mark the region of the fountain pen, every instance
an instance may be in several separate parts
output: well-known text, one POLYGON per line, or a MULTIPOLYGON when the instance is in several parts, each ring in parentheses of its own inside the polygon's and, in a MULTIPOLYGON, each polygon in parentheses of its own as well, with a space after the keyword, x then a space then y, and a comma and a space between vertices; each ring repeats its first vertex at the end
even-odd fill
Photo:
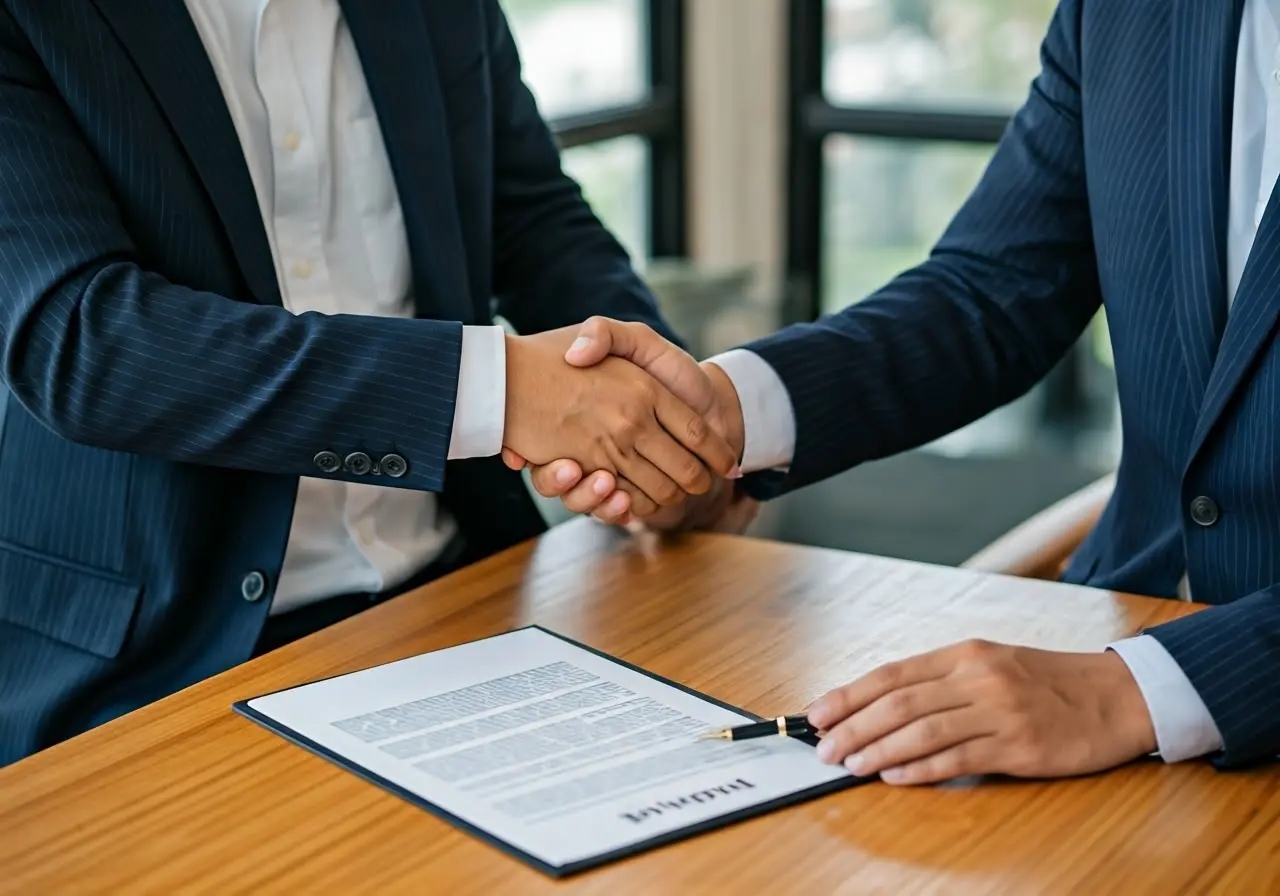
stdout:
POLYGON ((800 738, 814 736, 818 733, 805 716, 783 716, 773 720, 720 729, 700 735, 699 739, 745 740, 773 736, 793 737, 800 738))

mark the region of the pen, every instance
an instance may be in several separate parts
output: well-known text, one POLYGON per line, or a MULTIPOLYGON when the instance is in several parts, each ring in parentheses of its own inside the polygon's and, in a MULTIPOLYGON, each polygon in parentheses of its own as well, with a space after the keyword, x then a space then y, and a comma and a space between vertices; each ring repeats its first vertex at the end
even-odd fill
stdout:
POLYGON ((783 716, 773 720, 721 729, 700 735, 699 739, 744 740, 772 736, 795 737, 811 737, 818 733, 805 716, 783 716))

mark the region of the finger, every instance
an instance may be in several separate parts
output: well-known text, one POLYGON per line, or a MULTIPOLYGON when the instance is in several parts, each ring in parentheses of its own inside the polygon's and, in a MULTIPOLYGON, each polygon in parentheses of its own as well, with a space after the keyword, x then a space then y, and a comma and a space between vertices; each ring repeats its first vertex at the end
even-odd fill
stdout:
POLYGON ((885 783, 897 786, 921 785, 939 783, 966 776, 988 774, 998 771, 1000 765, 997 738, 983 735, 921 759, 885 769, 879 774, 885 783))
POLYGON ((565 359, 571 366, 588 367, 598 364, 612 353, 614 340, 613 329, 618 322, 599 316, 594 316, 583 322, 574 341, 566 352, 565 359))
POLYGON ((717 521, 722 518, 732 499, 732 486, 727 480, 714 478, 709 492, 686 499, 680 506, 660 509, 654 516, 645 519, 646 525, 655 530, 674 533, 699 529, 708 530, 713 529, 717 521))
POLYGON ((593 512, 593 516, 602 522, 613 525, 621 525, 629 515, 631 504, 631 496, 624 491, 618 490, 593 512))
POLYGON ((674 481, 645 458, 637 453, 631 453, 629 457, 622 458, 619 466, 621 478, 617 484, 618 489, 627 493, 631 500, 631 513, 643 517, 655 513, 659 507, 679 504, 684 497, 684 493, 674 481))
POLYGON ((562 501, 566 508, 575 513, 582 514, 595 512, 616 491, 615 477, 607 471, 597 471, 588 476, 584 480, 562 496, 562 501))
POLYGON ((534 467, 530 477, 535 490, 544 497, 555 498, 563 496, 581 481, 583 476, 581 467, 573 460, 561 459, 542 466, 534 467))
POLYGON ((818 729, 829 729, 881 697, 895 690, 943 677, 950 665, 940 650, 881 666, 854 682, 833 690, 814 702, 808 712, 809 721, 818 729))
POLYGON ((965 707, 920 718, 874 742, 843 760, 849 771, 858 776, 872 776, 884 770, 920 761, 978 738, 989 737, 995 732, 989 717, 972 707, 965 707))
POLYGON ((693 357, 645 325, 633 322, 621 322, 594 316, 583 324, 576 339, 566 354, 566 361, 577 367, 593 366, 611 354, 625 359, 642 368, 667 388, 677 398, 701 416, 708 415, 715 405, 715 392, 712 382, 693 357))
MULTIPOLYGON (((663 430, 655 428, 640 435, 635 442, 635 450, 675 483, 683 495, 702 495, 710 491, 715 480, 700 460, 663 430)), ((680 502, 676 500, 667 504, 680 502)))
POLYGON ((655 411, 661 425, 672 437, 701 460, 710 471, 723 478, 736 471, 738 464, 737 456, 723 437, 714 431, 703 416, 696 412, 664 388, 658 388, 655 411))
POLYGON ((504 447, 501 453, 504 464, 511 469, 516 471, 523 470, 527 463, 523 457, 510 449, 504 447))
POLYGON ((818 755, 822 760, 831 764, 838 764, 850 756, 865 752, 868 746, 883 739, 923 718, 963 707, 972 703, 972 698, 960 690, 953 682, 943 679, 897 689, 875 700, 825 732, 818 747, 818 755))

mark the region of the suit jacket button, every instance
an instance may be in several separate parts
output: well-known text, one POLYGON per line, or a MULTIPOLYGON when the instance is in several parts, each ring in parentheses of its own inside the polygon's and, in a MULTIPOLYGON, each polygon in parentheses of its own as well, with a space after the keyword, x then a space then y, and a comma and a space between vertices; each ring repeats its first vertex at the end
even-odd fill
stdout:
POLYGON ((350 473, 354 475, 361 476, 369 474, 373 467, 373 463, 368 454, 361 452, 355 452, 348 455, 345 459, 345 469, 350 473))
POLYGON ((1213 526, 1218 520, 1220 515, 1218 507, 1214 501, 1205 495, 1194 498, 1190 505, 1190 514, 1193 521, 1203 527, 1213 526))
POLYGON ((323 473, 330 474, 337 472, 341 466, 341 460, 337 454, 331 451, 321 451, 314 456, 313 461, 316 467, 323 473))
POLYGON ((241 595, 247 602, 256 602, 262 598, 266 592, 266 576, 262 572, 254 570, 245 575, 241 583, 241 595))
POLYGON ((406 459, 397 454, 388 454, 381 458, 381 469, 383 474, 392 478, 401 478, 408 472, 408 465, 406 459))

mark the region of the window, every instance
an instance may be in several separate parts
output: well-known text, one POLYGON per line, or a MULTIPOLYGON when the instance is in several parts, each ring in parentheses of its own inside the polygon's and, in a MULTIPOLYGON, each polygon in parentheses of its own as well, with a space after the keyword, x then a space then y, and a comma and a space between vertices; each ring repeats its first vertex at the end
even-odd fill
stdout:
POLYGON ((952 217, 979 179, 991 154, 987 146, 941 141, 910 141, 832 134, 823 143, 824 184, 821 229, 822 237, 821 312, 830 313, 858 301, 925 257, 952 217))
POLYGON ((592 207, 638 263, 655 255, 681 255, 684 251, 684 149, 681 123, 682 3, 677 0, 501 0, 521 52, 525 78, 562 144, 564 169, 579 182, 592 207))
POLYGON ((1038 70, 1038 50, 1056 0, 829 0, 824 13, 824 84, 826 96, 836 104, 896 103, 911 106, 968 107, 995 111, 1010 110, 1021 102, 1027 86, 1038 70))
MULTIPOLYGON (((790 142, 787 264, 795 298, 788 312, 792 319, 810 319, 854 304, 903 270, 921 262, 981 175, 1011 115, 1022 102, 1039 68, 1039 49, 1057 0, 790 0, 790 142)), ((1101 318, 1067 361, 1015 411, 995 415, 996 444, 1015 448, 1056 423, 1111 426, 1114 399, 1104 323, 1101 318), (1020 420, 1013 428, 1000 421, 1020 420)), ((966 451, 966 446, 992 442, 984 437, 950 439, 942 448, 966 451)))
POLYGON ((643 16, 645 4, 638 0, 505 0, 506 13, 521 48, 525 80, 538 97, 543 114, 550 118, 641 102, 648 95, 647 36, 643 16))

